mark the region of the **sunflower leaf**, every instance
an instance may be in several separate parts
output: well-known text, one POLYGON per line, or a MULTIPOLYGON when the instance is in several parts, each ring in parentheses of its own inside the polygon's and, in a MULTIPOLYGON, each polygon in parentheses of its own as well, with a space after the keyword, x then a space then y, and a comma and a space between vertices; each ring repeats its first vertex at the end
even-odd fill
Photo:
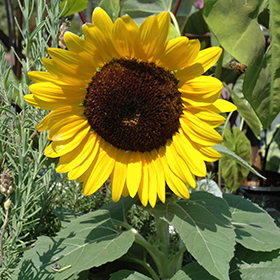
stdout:
POLYGON ((132 245, 134 241, 134 234, 130 231, 119 233, 114 227, 108 211, 104 210, 100 210, 83 215, 73 220, 55 237, 40 236, 37 241, 35 247, 26 252, 13 275, 19 279, 51 279, 65 279, 76 273, 116 260, 125 254, 132 245), (56 263, 60 266, 63 271, 57 273, 54 269, 56 263))
POLYGON ((208 273, 204 268, 197 263, 191 263, 185 266, 176 273, 171 279, 172 280, 202 280, 200 279, 207 280, 216 280, 217 278, 208 273))
POLYGON ((245 248, 238 244, 237 243, 236 250, 236 254, 235 252, 236 257, 231 261, 231 266, 230 275, 231 279, 241 279, 239 275, 242 275, 242 279, 270 279, 275 280, 280 279, 280 269, 279 271, 280 263, 280 254, 279 250, 275 250, 271 252, 257 252, 249 250, 245 248))
POLYGON ((121 270, 117 272, 110 275, 111 276, 109 280, 150 280, 152 279, 136 271, 126 270, 121 270))
POLYGON ((256 251, 270 251, 275 250, 280 248, 280 230, 275 224, 273 220, 269 214, 257 205, 252 203, 249 201, 238 196, 230 194, 223 194, 223 197, 229 205, 232 216, 231 222, 235 228, 236 238, 236 242, 240 244, 248 249, 256 251))
POLYGON ((234 229, 229 221, 231 217, 228 206, 224 200, 206 192, 196 192, 191 195, 190 200, 181 200, 175 203, 169 203, 158 205, 151 211, 157 218, 166 220, 171 225, 172 225, 180 236, 188 251, 197 261, 200 265, 212 275, 220 279, 228 279, 229 263, 234 254, 235 236, 234 229))
POLYGON ((260 177, 264 179, 267 179, 259 173, 251 166, 244 160, 233 152, 227 148, 219 144, 220 145, 213 146, 214 149, 222 155, 226 156, 232 160, 236 161, 238 163, 249 170, 250 171, 260 177))

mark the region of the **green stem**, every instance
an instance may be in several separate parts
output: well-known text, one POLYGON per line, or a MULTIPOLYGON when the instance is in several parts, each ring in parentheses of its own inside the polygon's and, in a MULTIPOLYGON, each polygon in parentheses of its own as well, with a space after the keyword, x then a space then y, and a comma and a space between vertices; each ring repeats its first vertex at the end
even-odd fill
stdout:
POLYGON ((173 256, 171 261, 169 265, 171 271, 177 272, 182 267, 183 255, 186 250, 186 248, 181 239, 180 240, 180 247, 178 252, 173 256))
POLYGON ((223 61, 224 51, 222 48, 222 53, 217 63, 217 65, 215 71, 215 77, 221 80, 222 67, 223 61))
POLYGON ((156 224, 157 229, 157 233, 161 241, 161 245, 160 248, 163 253, 164 253, 166 257, 168 257, 169 239, 169 224, 165 221, 161 219, 159 219, 156 224))
MULTIPOLYGON (((233 113, 234 112, 230 112, 225 122, 222 133, 222 138, 224 138, 224 132, 226 128, 233 113)), ((218 168, 218 185, 221 190, 221 166, 220 161, 219 159, 218 168)))
POLYGON ((128 224, 124 222, 117 220, 113 220, 115 225, 121 226, 131 231, 135 236, 135 242, 140 245, 144 247, 150 255, 154 261, 160 274, 160 276, 165 276, 161 278, 163 278, 163 280, 168 273, 168 261, 166 258, 165 254, 152 245, 136 230, 128 224))
POLYGON ((154 270, 148 263, 144 261, 133 257, 134 258, 130 257, 125 256, 127 257, 122 257, 122 261, 123 260, 127 262, 132 262, 142 265, 150 274, 154 280, 160 280, 159 276, 157 274, 154 270))

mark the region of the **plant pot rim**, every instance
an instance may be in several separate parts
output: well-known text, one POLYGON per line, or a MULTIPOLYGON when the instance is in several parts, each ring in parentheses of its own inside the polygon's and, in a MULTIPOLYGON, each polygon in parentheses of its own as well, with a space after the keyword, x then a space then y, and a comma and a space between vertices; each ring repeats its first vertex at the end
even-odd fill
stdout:
POLYGON ((239 187, 239 188, 247 190, 259 191, 272 192, 280 192, 280 186, 249 186, 241 184, 239 187))

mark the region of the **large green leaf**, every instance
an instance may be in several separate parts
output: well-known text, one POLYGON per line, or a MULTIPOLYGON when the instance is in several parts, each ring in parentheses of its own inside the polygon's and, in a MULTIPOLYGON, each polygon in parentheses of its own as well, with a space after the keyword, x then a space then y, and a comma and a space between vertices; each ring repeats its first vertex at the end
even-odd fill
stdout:
MULTIPOLYGON (((141 24, 146 18, 152 15, 156 14, 156 15, 160 13, 165 11, 172 12, 172 0, 153 0, 149 1, 133 0, 124 0, 121 9, 121 13, 119 14, 123 15, 128 14, 137 24, 141 24)), ((169 39, 180 36, 180 35, 177 30, 174 26, 175 25, 171 24, 170 29, 169 39)), ((189 1, 190 8, 191 10, 191 1, 189 1)))
POLYGON ((100 7, 105 10, 112 20, 113 22, 119 17, 120 9, 120 1, 118 0, 103 0, 99 3, 99 7, 100 7))
POLYGON ((204 0, 204 17, 206 22, 219 41, 222 47, 240 62, 248 66, 257 65, 259 64, 263 56, 265 44, 264 37, 257 21, 258 14, 262 11, 260 7, 261 7, 262 0, 252 0, 248 1, 240 0, 204 0))
MULTIPOLYGON (((236 91, 240 88, 235 86, 233 91, 232 90, 224 84, 230 94, 234 104, 237 106, 238 112, 246 122, 253 132, 255 134, 256 138, 260 139, 260 133, 262 129, 262 125, 260 121, 255 112, 249 103, 244 97, 242 91, 239 91, 237 94, 236 91)), ((239 79, 238 82, 244 84, 242 83, 243 79, 239 79)))
POLYGON ((68 225, 71 221, 83 215, 85 215, 81 212, 76 212, 73 210, 61 208, 57 207, 54 211, 57 217, 61 223, 62 227, 64 227, 68 225))
POLYGON ((269 148, 267 154, 266 170, 272 171, 280 173, 280 128, 280 124, 276 125, 273 131, 268 131, 267 134, 267 143, 269 143, 269 148))
POLYGON ((232 279, 240 279, 244 280, 261 279, 277 280, 280 279, 280 256, 279 249, 271 252, 256 252, 249 250, 245 248, 240 245, 236 245, 236 256, 233 260, 231 264, 231 268, 230 277, 232 279))
POLYGON ((138 272, 129 270, 122 270, 120 271, 119 271, 110 275, 111 276, 109 280, 150 280, 152 279, 138 272))
POLYGON ((191 263, 185 266, 176 273, 171 279, 172 280, 216 280, 217 278, 208 273, 204 268, 197 263, 191 263))
POLYGON ((223 194, 224 199, 226 200, 230 208, 232 215, 231 223, 234 225, 236 234, 236 242, 240 243, 245 247, 252 250, 257 251, 271 251, 280 248, 280 230, 275 224, 270 216, 262 209, 255 204, 238 196, 230 194, 223 194))
POLYGON ((153 214, 158 218, 166 220, 171 225, 172 225, 180 236, 188 251, 198 262, 202 266, 212 275, 220 279, 228 279, 229 263, 234 254, 235 236, 234 230, 229 221, 230 217, 230 213, 227 205, 223 199, 214 196, 206 192, 196 192, 191 195, 190 200, 181 200, 175 203, 167 203, 163 205, 158 205, 153 210, 153 214))
POLYGON ((99 210, 84 215, 75 219, 64 229, 59 232, 57 237, 49 237, 43 236, 39 237, 34 248, 26 252, 18 266, 14 275, 16 279, 65 279, 76 273, 86 270, 92 267, 97 267, 108 262, 114 261, 124 255, 132 245, 134 241, 134 234, 130 231, 119 233, 114 227, 109 214, 107 210, 99 210), (54 272, 50 267, 57 262, 63 268, 69 268, 62 272, 54 272))
MULTIPOLYGON (((251 154, 251 146, 250 142, 244 134, 244 133, 240 131, 238 127, 233 128, 233 133, 227 129, 224 130, 224 142, 221 144, 228 149, 232 151, 246 162, 251 165, 252 161, 251 154)), ((222 176, 223 176, 226 186, 234 191, 238 188, 242 181, 246 178, 250 171, 244 167, 237 162, 228 157, 223 155, 220 160, 222 176)))
POLYGON ((87 8, 88 0, 78 0, 80 1, 72 0, 63 0, 60 4, 60 9, 62 12, 63 13, 59 16, 62 17, 68 16, 81 11, 87 8))
POLYGON ((220 145, 213 146, 213 148, 221 154, 221 155, 226 156, 235 161, 241 165, 246 168, 253 173, 264 179, 266 179, 266 178, 256 171, 256 170, 240 157, 233 152, 227 148, 219 144, 220 145))
POLYGON ((269 0, 270 15, 269 30, 271 42, 270 47, 267 52, 261 63, 255 65, 257 66, 246 71, 246 78, 244 84, 244 94, 246 98, 251 104, 256 112, 262 123, 264 128, 268 128, 280 111, 280 70, 280 64, 278 60, 280 49, 280 20, 279 16, 280 12, 280 5, 278 0, 269 0))

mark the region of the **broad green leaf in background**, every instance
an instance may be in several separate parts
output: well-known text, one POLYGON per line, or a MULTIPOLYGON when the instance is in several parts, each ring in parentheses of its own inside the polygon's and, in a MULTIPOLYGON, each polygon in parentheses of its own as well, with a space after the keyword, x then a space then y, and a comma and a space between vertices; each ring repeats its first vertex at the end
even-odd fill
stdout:
POLYGON ((80 1, 72 0, 63 0, 60 4, 60 9, 62 12, 63 13, 59 16, 62 17, 63 17, 71 15, 75 13, 80 12, 85 9, 86 9, 88 4, 88 0, 78 0, 80 1))
MULTIPOLYGON (((224 142, 221 144, 230 150, 243 159, 243 160, 251 165, 252 163, 251 152, 251 146, 250 142, 243 132, 240 131, 238 127, 233 128, 233 133, 227 129, 224 130, 224 142)), ((230 189, 234 191, 238 188, 241 182, 246 178, 250 171, 244 167, 237 162, 228 157, 223 155, 220 160, 222 176, 223 176, 226 186, 230 189)))
POLYGON ((227 148, 219 144, 220 145, 213 146, 213 148, 221 154, 221 155, 226 156, 235 161, 250 171, 254 174, 255 174, 260 177, 264 179, 266 179, 266 178, 256 171, 256 170, 240 157, 233 152, 227 148))
POLYGON ((257 64, 255 68, 249 68, 246 72, 246 78, 244 84, 244 94, 247 100, 249 101, 256 112, 262 123, 264 128, 268 128, 280 111, 280 65, 279 61, 280 45, 280 20, 279 16, 280 12, 280 3, 276 0, 270 0, 269 2, 270 14, 269 31, 271 42, 270 46, 266 53, 266 54, 261 63, 257 64))
POLYGON ((247 200, 235 195, 229 194, 223 194, 224 199, 226 200, 230 208, 232 215, 231 223, 235 226, 236 242, 241 244, 248 249, 256 251, 270 251, 275 250, 280 248, 280 230, 275 224, 273 220, 269 214, 258 206, 254 204, 247 200))
MULTIPOLYGON (((262 129, 262 125, 259 119, 253 109, 249 103, 244 97, 242 91, 239 91, 238 94, 234 92, 239 90, 238 89, 235 85, 234 90, 231 90, 225 83, 224 85, 230 94, 234 104, 237 106, 237 111, 246 122, 251 129, 255 135, 257 139, 260 139, 260 133, 262 129)), ((238 81, 242 83, 243 79, 239 79, 238 81)))
POLYGON ((271 252, 257 252, 249 250, 245 248, 238 244, 236 247, 236 254, 235 252, 236 257, 232 260, 231 264, 230 279, 237 279, 248 280, 257 279, 255 280, 263 279, 276 280, 280 279, 280 255, 279 250, 275 250, 271 252))
POLYGON ((258 14, 261 12, 260 8, 262 0, 209 0, 204 0, 204 17, 206 22, 213 33, 214 33, 222 47, 240 62, 248 66, 254 65, 258 65, 261 61, 264 52, 265 42, 264 37, 257 21, 258 14))
POLYGON ((197 263, 191 263, 185 266, 176 273, 171 279, 172 280, 215 280, 219 279, 210 274, 201 266, 197 263))
POLYGON ((124 255, 132 245, 134 241, 134 234, 130 231, 126 231, 119 233, 114 227, 109 214, 107 210, 99 210, 97 211, 88 213, 71 221, 66 228, 60 231, 56 237, 49 237, 43 236, 39 237, 34 248, 26 252, 18 266, 16 272, 12 275, 19 278, 13 279, 56 279, 58 280, 65 279, 76 273, 89 269, 92 267, 97 267, 105 263, 113 261, 124 255), (53 271, 50 267, 57 262, 61 268, 69 267, 65 271, 58 273, 53 271), (31 278, 25 278, 28 274, 31 278))
POLYGON ((99 7, 100 7, 107 12, 107 13, 110 17, 113 22, 119 17, 120 9, 120 1, 118 0, 103 0, 99 3, 99 7))
POLYGON ((129 270, 121 270, 117 272, 110 275, 111 276, 109 280, 152 280, 152 279, 138 272, 129 270))
MULTIPOLYGON (((145 19, 150 16, 156 14, 156 15, 162 12, 166 11, 170 12, 171 15, 172 11, 172 0, 153 0, 149 1, 133 0, 124 0, 122 5, 121 8, 121 13, 119 14, 123 15, 128 14, 137 24, 141 24, 144 20, 145 19)), ((171 24, 170 32, 169 35, 169 39, 171 39, 180 36, 180 34, 173 24, 171 24)), ((184 10, 187 10, 186 15, 191 12, 192 2, 194 1, 187 1, 184 5, 184 10)), ((174 19, 173 22, 174 24, 174 19)))
POLYGON ((180 236, 188 251, 197 261, 201 265, 212 275, 220 279, 228 279, 229 263, 234 254, 235 236, 234 230, 228 219, 231 218, 228 206, 224 200, 206 192, 196 192, 191 195, 189 200, 181 200, 175 203, 158 204, 151 212, 158 218, 166 220, 171 225, 172 225, 180 236))

